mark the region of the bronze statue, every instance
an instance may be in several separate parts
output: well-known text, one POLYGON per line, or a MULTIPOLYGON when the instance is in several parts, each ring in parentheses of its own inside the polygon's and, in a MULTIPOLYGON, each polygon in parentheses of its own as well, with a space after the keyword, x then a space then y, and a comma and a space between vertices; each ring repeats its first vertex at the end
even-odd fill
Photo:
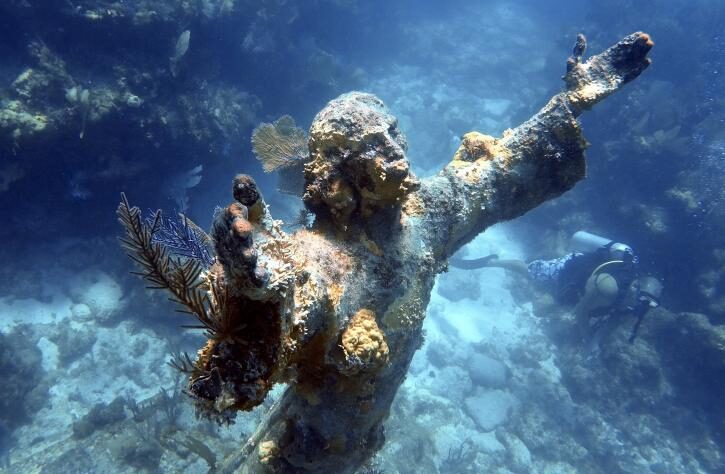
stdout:
POLYGON ((163 217, 147 220, 123 197, 118 213, 127 231, 125 246, 153 286, 169 290, 184 309, 196 316, 209 337, 196 359, 179 363, 189 374, 188 389, 200 413, 223 422, 239 410, 248 410, 260 404, 275 383, 290 384, 245 445, 226 461, 220 472, 263 473, 353 473, 380 448, 384 441, 383 424, 413 356, 422 343, 422 325, 436 274, 446 270, 448 257, 492 224, 516 217, 572 188, 585 174, 585 142, 576 117, 636 77, 650 64, 646 56, 653 44, 648 35, 640 32, 630 35, 602 53, 582 62, 586 42, 581 34, 567 65, 566 90, 556 95, 530 120, 496 138, 475 132, 467 133, 451 162, 432 178, 416 179, 406 158, 406 140, 382 102, 373 95, 353 91, 330 102, 314 119, 310 131, 308 160, 304 167, 304 205, 314 216, 314 224, 288 235, 272 217, 252 177, 237 175, 233 184, 234 201, 216 215, 210 235, 199 233, 214 248, 215 260, 207 268, 199 260, 175 258, 155 237, 163 217))

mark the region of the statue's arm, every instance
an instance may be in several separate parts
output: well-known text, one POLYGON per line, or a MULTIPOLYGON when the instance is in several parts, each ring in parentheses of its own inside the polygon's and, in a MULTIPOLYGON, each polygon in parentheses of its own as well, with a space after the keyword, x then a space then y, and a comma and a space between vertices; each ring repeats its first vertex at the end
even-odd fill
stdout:
POLYGON ((476 132, 466 134, 452 161, 437 175, 423 181, 418 197, 425 204, 427 225, 437 242, 433 242, 433 248, 439 249, 438 258, 446 258, 494 223, 517 217, 545 201, 561 195, 585 176, 586 167, 584 153, 587 144, 582 134, 577 118, 581 113, 637 77, 650 63, 647 54, 654 44, 646 33, 637 32, 626 37, 605 51, 582 63, 581 58, 586 46, 585 38, 579 34, 573 53, 567 63, 566 90, 556 95, 528 121, 496 138, 476 132))

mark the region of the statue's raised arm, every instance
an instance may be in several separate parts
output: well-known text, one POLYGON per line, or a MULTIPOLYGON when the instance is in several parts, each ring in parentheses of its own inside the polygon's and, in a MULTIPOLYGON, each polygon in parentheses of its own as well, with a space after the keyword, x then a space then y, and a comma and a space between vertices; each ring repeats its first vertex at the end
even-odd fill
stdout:
POLYGON ((309 153, 304 169, 304 204, 315 223, 288 235, 272 217, 252 177, 239 174, 232 183, 233 202, 217 212, 209 235, 184 218, 180 225, 168 221, 160 212, 146 218, 123 197, 117 213, 127 233, 122 243, 153 288, 166 289, 185 312, 192 314, 209 339, 194 358, 185 355, 174 364, 188 375, 188 391, 200 415, 222 422, 261 404, 274 384, 288 383, 286 391, 263 418, 255 433, 218 471, 222 473, 275 474, 323 473, 352 474, 384 444, 383 424, 416 350, 422 345, 422 327, 433 283, 454 251, 490 225, 517 216, 571 188, 584 174, 584 141, 575 117, 637 75, 650 63, 645 57, 652 44, 647 35, 637 32, 583 64, 584 37, 579 38, 565 76, 567 90, 557 95, 532 119, 498 139, 475 133, 466 135, 452 162, 438 176, 420 181, 412 175, 405 153, 407 142, 381 100, 370 94, 350 93, 331 101, 315 118, 310 130, 309 153))
POLYGON ((648 34, 637 32, 626 37, 605 51, 582 63, 582 56, 586 48, 586 41, 583 35, 578 35, 572 56, 567 60, 566 90, 556 95, 528 121, 496 138, 476 132, 467 133, 451 162, 436 176, 423 182, 419 193, 429 212, 428 218, 437 230, 435 237, 441 240, 434 245, 442 250, 441 258, 449 256, 492 224, 517 217, 547 200, 561 195, 585 176, 586 166, 584 152, 587 145, 576 118, 582 113, 638 76, 651 63, 647 55, 653 44, 648 34))

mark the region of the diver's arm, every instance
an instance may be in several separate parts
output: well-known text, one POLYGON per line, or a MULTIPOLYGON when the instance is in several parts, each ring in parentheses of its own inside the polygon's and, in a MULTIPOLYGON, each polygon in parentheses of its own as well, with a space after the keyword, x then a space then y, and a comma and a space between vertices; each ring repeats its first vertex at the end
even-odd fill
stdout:
POLYGON ((423 180, 419 195, 431 219, 447 219, 446 232, 436 236, 442 242, 446 258, 495 222, 517 217, 543 202, 562 194, 585 176, 585 164, 584 151, 587 145, 576 118, 583 112, 639 75, 651 62, 646 56, 653 44, 648 35, 638 32, 628 36, 607 50, 582 63, 581 58, 585 44, 581 36, 568 65, 565 80, 566 90, 556 95, 533 117, 515 129, 506 131, 500 139, 476 132, 466 134, 452 161, 436 176, 423 180))
POLYGON ((639 297, 638 303, 633 310, 633 315, 637 318, 630 335, 628 341, 631 345, 635 341, 644 318, 648 314, 650 310, 659 306, 659 302, 652 296, 639 297))
POLYGON ((637 312, 636 316, 637 318, 632 330, 628 339, 628 344, 633 344, 638 334, 640 327, 645 316, 649 310, 648 306, 643 308, 640 308, 637 312))

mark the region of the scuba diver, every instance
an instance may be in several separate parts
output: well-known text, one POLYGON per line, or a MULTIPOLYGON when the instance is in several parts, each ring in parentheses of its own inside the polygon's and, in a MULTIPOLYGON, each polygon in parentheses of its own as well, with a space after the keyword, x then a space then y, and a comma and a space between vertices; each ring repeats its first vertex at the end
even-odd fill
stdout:
POLYGON ((464 269, 474 269, 490 267, 501 268, 523 275, 550 293, 559 304, 574 305, 574 313, 581 330, 595 331, 608 319, 615 314, 630 314, 637 318, 628 341, 633 343, 647 310, 658 306, 663 287, 656 277, 638 275, 637 269, 638 259, 630 246, 583 231, 578 231, 572 236, 571 243, 572 252, 559 258, 548 260, 535 260, 528 263, 521 260, 500 260, 496 254, 473 260, 450 258, 450 264, 454 267, 464 269))

